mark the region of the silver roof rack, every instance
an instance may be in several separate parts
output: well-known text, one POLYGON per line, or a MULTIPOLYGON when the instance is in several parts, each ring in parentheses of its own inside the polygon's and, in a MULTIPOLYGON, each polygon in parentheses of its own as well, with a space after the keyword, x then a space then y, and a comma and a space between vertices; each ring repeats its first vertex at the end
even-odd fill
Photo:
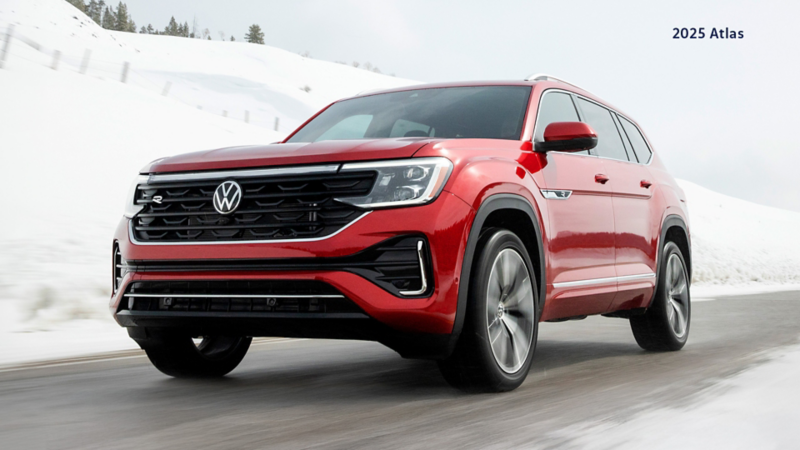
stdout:
POLYGON ((524 81, 552 81, 564 83, 585 91, 583 88, 565 80, 546 74, 541 73, 537 73, 527 77, 524 81))

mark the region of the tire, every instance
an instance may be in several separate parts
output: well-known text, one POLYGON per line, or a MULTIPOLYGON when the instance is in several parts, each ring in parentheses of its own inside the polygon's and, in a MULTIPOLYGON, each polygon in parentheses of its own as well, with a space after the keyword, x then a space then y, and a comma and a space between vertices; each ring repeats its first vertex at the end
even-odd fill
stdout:
POLYGON ((676 351, 681 349, 687 341, 691 320, 690 281, 687 273, 685 260, 678 246, 673 242, 666 242, 662 254, 662 259, 659 269, 659 279, 656 289, 656 293, 651 305, 643 315, 630 317, 631 328, 638 344, 641 348, 651 351, 676 351))
POLYGON ((469 285, 467 309, 463 329, 452 355, 438 363, 441 372, 448 383, 459 389, 470 392, 499 392, 512 390, 520 386, 527 376, 536 346, 539 314, 537 285, 530 258, 521 240, 513 233, 504 229, 493 228, 483 232, 479 240, 469 285))
POLYGON ((201 342, 196 344, 190 336, 167 332, 149 331, 152 336, 147 345, 143 347, 152 364, 160 371, 167 375, 178 378, 211 378, 224 376, 237 367, 248 351, 252 338, 246 337, 204 336, 201 342))

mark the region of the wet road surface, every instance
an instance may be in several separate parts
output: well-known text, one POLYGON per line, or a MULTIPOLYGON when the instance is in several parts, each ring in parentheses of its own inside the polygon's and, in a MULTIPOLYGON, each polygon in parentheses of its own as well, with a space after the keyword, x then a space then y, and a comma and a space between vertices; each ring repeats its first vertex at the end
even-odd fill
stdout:
POLYGON ((724 379, 764 361, 766 352, 798 342, 800 335, 800 292, 777 292, 693 303, 693 321, 687 346, 678 353, 646 353, 634 341, 627 320, 595 317, 580 321, 542 325, 534 363, 527 380, 518 390, 504 394, 466 395, 450 388, 442 379, 434 362, 406 360, 376 343, 302 340, 268 340, 255 343, 241 365, 224 380, 175 380, 162 375, 143 357, 133 353, 121 358, 0 371, 0 449, 61 448, 101 449, 184 448, 507 448, 511 447, 570 448, 569 429, 585 421, 612 418, 622 420, 651 407, 678 406, 694 400, 694 395, 724 379))

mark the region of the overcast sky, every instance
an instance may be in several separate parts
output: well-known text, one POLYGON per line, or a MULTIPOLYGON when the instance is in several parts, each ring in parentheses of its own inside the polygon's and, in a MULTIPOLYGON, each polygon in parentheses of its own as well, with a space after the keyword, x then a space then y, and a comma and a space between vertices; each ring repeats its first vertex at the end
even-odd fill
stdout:
POLYGON ((197 20, 200 29, 208 28, 216 40, 220 31, 241 41, 250 23, 260 24, 267 44, 323 60, 371 62, 386 73, 426 82, 486 79, 520 79, 534 72, 550 73, 586 88, 638 121, 673 174, 729 195, 800 211, 800 141, 798 105, 800 101, 800 1, 663 2, 554 1, 296 0, 292 1, 198 0, 126 0, 137 26, 150 24, 162 30, 172 15, 180 22, 197 20), (708 36, 714 27, 744 32, 744 39, 672 40, 674 27, 704 27, 708 36))

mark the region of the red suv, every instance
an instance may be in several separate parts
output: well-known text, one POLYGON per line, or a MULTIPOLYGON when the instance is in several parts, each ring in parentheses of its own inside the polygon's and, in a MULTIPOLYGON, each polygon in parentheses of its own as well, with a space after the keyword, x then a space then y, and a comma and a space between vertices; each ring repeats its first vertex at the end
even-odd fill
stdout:
POLYGON ((528 372, 535 349, 539 322, 579 319, 596 314, 629 319, 635 340, 646 350, 679 350, 686 342, 690 321, 691 242, 684 194, 661 163, 638 125, 629 117, 575 85, 542 74, 523 81, 432 84, 368 93, 333 103, 315 115, 282 142, 264 146, 225 148, 160 159, 145 167, 133 185, 113 243, 113 293, 109 307, 117 322, 126 328, 160 371, 172 376, 223 376, 243 359, 253 335, 376 340, 406 357, 436 359, 447 382, 470 391, 505 391, 520 386, 528 372))

